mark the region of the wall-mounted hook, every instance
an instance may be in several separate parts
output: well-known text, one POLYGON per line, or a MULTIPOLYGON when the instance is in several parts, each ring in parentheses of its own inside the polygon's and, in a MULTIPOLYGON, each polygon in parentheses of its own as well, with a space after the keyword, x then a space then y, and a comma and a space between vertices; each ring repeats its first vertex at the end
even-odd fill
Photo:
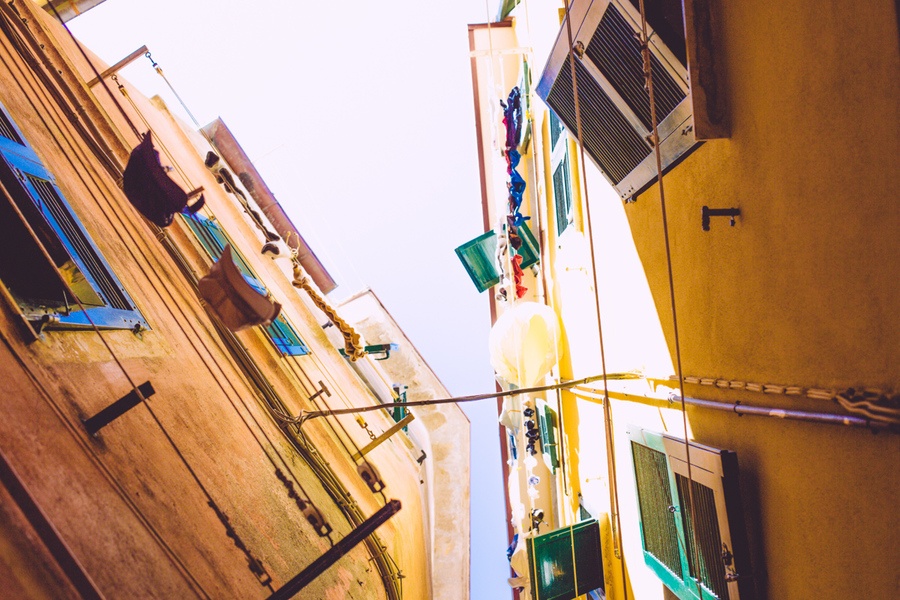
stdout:
POLYGON ((736 222, 735 218, 740 216, 741 212, 739 208, 713 209, 704 205, 702 208, 702 228, 705 232, 710 230, 710 217, 725 216, 730 217, 730 226, 735 226, 736 222))
POLYGON ((320 380, 318 383, 321 388, 318 390, 311 396, 307 399, 311 402, 316 398, 324 393, 328 397, 332 396, 330 391, 324 382, 320 380))

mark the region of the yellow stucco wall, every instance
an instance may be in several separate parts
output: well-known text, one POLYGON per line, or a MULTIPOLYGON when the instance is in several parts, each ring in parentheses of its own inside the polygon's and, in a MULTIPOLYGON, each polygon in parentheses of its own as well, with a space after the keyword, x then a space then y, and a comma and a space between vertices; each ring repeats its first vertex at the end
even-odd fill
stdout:
MULTIPOLYGON (((897 267, 900 213, 897 209, 898 87, 897 17, 894 4, 886 0, 862 3, 789 1, 775 4, 756 0, 720 4, 727 78, 732 137, 705 143, 664 178, 684 375, 833 389, 865 386, 897 391, 900 326, 897 267), (701 231, 701 206, 741 208, 742 215, 733 229, 725 218, 714 218, 709 232, 701 231)), ((896 503, 900 495, 900 439, 896 435, 691 410, 689 416, 695 440, 737 451, 742 469, 742 490, 764 598, 892 598, 900 594, 896 503)), ((625 209, 672 353, 674 342, 657 185, 625 209)), ((687 386, 686 395, 838 413, 837 405, 789 397, 744 393, 738 396, 706 387, 687 386)))
MULTIPOLYGON (((707 142, 664 178, 685 373, 707 376, 759 379, 819 386, 895 385, 900 314, 897 308, 898 279, 895 271, 900 214, 895 205, 898 144, 897 22, 893 4, 887 0, 863 3, 790 1, 775 5, 765 2, 728 3, 722 7, 732 137, 707 142), (710 232, 700 230, 701 206, 741 208, 742 215, 733 229, 725 218, 714 218, 710 232)), ((625 209, 671 345, 672 337, 658 191, 657 185, 625 209)))
MULTIPOLYGON (((900 330, 897 266, 900 213, 897 209, 899 59, 896 5, 886 0, 863 3, 752 0, 714 3, 723 44, 715 50, 726 66, 730 138, 706 142, 664 178, 684 375, 827 389, 866 386, 897 392, 900 330), (742 209, 734 229, 725 218, 713 218, 710 232, 701 229, 701 206, 742 209)), ((741 469, 741 489, 754 569, 759 598, 792 599, 894 598, 900 596, 897 500, 900 496, 900 436, 843 427, 688 409, 688 434, 700 443, 736 451, 741 469)), ((651 186, 634 204, 620 205, 592 164, 584 165, 597 259, 597 280, 574 285, 581 268, 590 269, 589 245, 555 235, 549 156, 545 152, 543 205, 547 219, 543 249, 549 297, 566 327, 568 344, 559 366, 561 376, 586 376, 599 360, 597 343, 586 332, 596 328, 591 284, 599 288, 608 362, 639 367, 628 344, 643 344, 648 352, 667 346, 672 363, 675 350, 658 185, 651 186), (649 315, 638 300, 647 288, 630 269, 635 248, 652 295, 649 315), (630 229, 634 247, 615 238, 620 227, 630 229), (631 301, 620 305, 609 295, 624 295, 631 301)), ((663 600, 662 584, 643 564, 630 449, 626 433, 629 423, 682 436, 681 412, 614 400, 612 409, 628 598, 663 600)), ((581 492, 588 510, 604 517, 610 502, 600 404, 565 393, 563 399, 569 502, 581 492)), ((842 412, 836 404, 801 397, 728 391, 688 383, 687 396, 811 411, 842 412)), ((531 2, 531 19, 515 23, 520 44, 535 48, 535 77, 558 30, 551 13, 559 3, 531 2)), ((609 598, 625 598, 618 561, 612 560, 608 525, 603 535, 609 598)), ((652 376, 666 362, 647 359, 652 376)))

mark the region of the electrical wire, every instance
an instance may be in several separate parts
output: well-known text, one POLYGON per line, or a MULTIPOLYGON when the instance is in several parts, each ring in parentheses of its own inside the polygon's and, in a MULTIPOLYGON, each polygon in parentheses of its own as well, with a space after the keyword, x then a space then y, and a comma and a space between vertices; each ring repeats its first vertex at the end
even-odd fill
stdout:
MULTIPOLYGON (((641 23, 641 46, 643 57, 643 65, 649 101, 654 151, 660 199, 660 205, 666 256, 669 293, 672 316, 677 375, 679 382, 679 394, 681 398, 681 408, 686 459, 687 466, 690 518, 691 524, 696 523, 695 516, 694 482, 693 478, 686 405, 684 399, 684 380, 682 367, 681 354, 670 240, 669 236, 660 145, 653 78, 646 13, 645 0, 639 0, 641 23)), ((702 598, 699 549, 695 528, 692 524, 690 528, 694 558, 698 571, 696 579, 697 593, 702 598)))
MULTIPOLYGON (((613 516, 611 520, 614 552, 620 563, 625 597, 628 597, 627 575, 625 571, 622 544, 621 522, 618 493, 618 481, 616 467, 616 456, 613 432, 613 420, 610 400, 608 394, 608 380, 606 366, 605 352, 597 276, 597 264, 591 216, 588 186, 585 178, 584 186, 585 226, 587 230, 590 249, 592 272, 595 280, 594 300, 601 364, 603 372, 604 399, 603 404, 605 437, 610 486, 610 500, 613 516)), ((576 123, 576 132, 581 164, 586 164, 578 87, 575 60, 574 43, 571 20, 571 4, 566 4, 565 21, 569 47, 569 64, 571 73, 576 123)))
MULTIPOLYGON (((174 441, 168 434, 168 432, 163 429, 164 434, 173 446, 173 447, 185 463, 185 465, 189 470, 194 477, 197 482, 201 487, 205 494, 206 492, 207 497, 209 497, 208 493, 197 478, 195 473, 193 471, 190 466, 184 459, 183 455, 181 455, 180 450, 174 445, 174 441)), ((100 335, 100 339, 104 341, 104 345, 109 349, 110 353, 119 365, 123 373, 132 385, 134 390, 137 392, 138 397, 140 397, 140 391, 135 387, 133 382, 128 375, 127 371, 122 367, 121 363, 118 359, 114 352, 109 347, 109 345, 105 343, 103 336, 99 334, 99 330, 97 330, 98 335, 100 335)), ((156 420, 162 430, 162 425, 158 418, 151 411, 152 417, 153 415, 154 420, 156 420)), ((210 501, 211 506, 215 509, 214 503, 212 501, 210 497, 210 501)), ((138 107, 134 106, 135 110, 140 114, 140 111, 136 108, 138 107)), ((388 556, 389 561, 392 562, 394 561, 388 556)), ((92 324, 96 330, 96 325, 92 323, 92 324)), ((224 524, 226 520, 227 522, 227 517, 225 517, 225 521, 223 521, 224 524)), ((162 232, 163 236, 165 236, 165 232, 162 232)), ((217 515, 221 512, 217 510, 217 515)), ((126 113, 125 115, 126 119, 128 118, 126 113)), ((131 124, 130 119, 129 120, 129 124, 131 124)), ((88 320, 90 321, 90 319, 88 316, 88 320)), ((75 297, 77 301, 77 297, 73 296, 74 297, 75 297)), ((148 409, 150 408, 148 405, 148 409)), ((227 523, 226 526, 227 528, 227 523)))

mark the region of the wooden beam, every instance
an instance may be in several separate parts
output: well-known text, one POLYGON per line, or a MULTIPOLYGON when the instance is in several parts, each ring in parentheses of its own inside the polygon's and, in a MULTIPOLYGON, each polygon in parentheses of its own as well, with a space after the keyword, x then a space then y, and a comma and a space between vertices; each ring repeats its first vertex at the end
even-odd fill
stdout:
POLYGON ((87 83, 88 87, 92 87, 97 84, 103 79, 115 73, 135 60, 145 55, 148 51, 147 45, 143 45, 124 58, 105 70, 100 74, 100 78, 96 78, 96 77, 87 83))
POLYGON ((410 422, 415 419, 414 415, 412 413, 408 413, 405 417, 395 424, 372 441, 358 452, 352 455, 353 460, 358 460, 367 454, 408 424, 410 422))
POLYGON ((685 22, 687 59, 694 123, 694 134, 697 141, 730 137, 730 123, 726 93, 726 79, 724 49, 721 39, 721 29, 719 0, 683 0, 685 22))

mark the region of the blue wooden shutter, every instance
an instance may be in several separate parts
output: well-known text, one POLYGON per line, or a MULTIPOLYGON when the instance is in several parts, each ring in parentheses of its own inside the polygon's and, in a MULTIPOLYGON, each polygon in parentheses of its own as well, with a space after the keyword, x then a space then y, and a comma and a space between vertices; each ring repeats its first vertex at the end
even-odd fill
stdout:
MULTIPOLYGON (((10 275, 17 269, 4 269, 11 277, 6 283, 27 318, 36 319, 46 315, 54 317, 47 327, 90 327, 91 323, 103 328, 144 329, 148 326, 62 193, 53 176, 46 168, 1 105, 0 108, 0 175, 10 196, 9 201, 16 205, 54 261, 52 265, 30 265, 38 279, 52 273, 47 267, 58 271, 86 310, 82 312, 74 299, 69 298, 55 274, 43 281, 29 282, 10 275), (51 297, 33 297, 28 290, 52 290, 51 297)), ((22 259, 45 262, 45 257, 41 252, 23 247, 14 254, 7 253, 5 260, 12 261, 22 259)), ((18 217, 13 210, 5 219, 8 233, 16 237, 18 217)), ((29 248, 36 245, 28 234, 20 238, 29 248)))
MULTIPOLYGON (((216 220, 199 214, 181 216, 195 235, 202 246, 213 260, 218 260, 230 241, 227 235, 216 220)), ((309 349, 294 328, 282 314, 271 323, 263 328, 273 345, 282 355, 299 356, 310 354, 309 349)), ((258 277, 238 250, 231 243, 233 260, 246 281, 261 294, 268 294, 267 288, 258 277)))

